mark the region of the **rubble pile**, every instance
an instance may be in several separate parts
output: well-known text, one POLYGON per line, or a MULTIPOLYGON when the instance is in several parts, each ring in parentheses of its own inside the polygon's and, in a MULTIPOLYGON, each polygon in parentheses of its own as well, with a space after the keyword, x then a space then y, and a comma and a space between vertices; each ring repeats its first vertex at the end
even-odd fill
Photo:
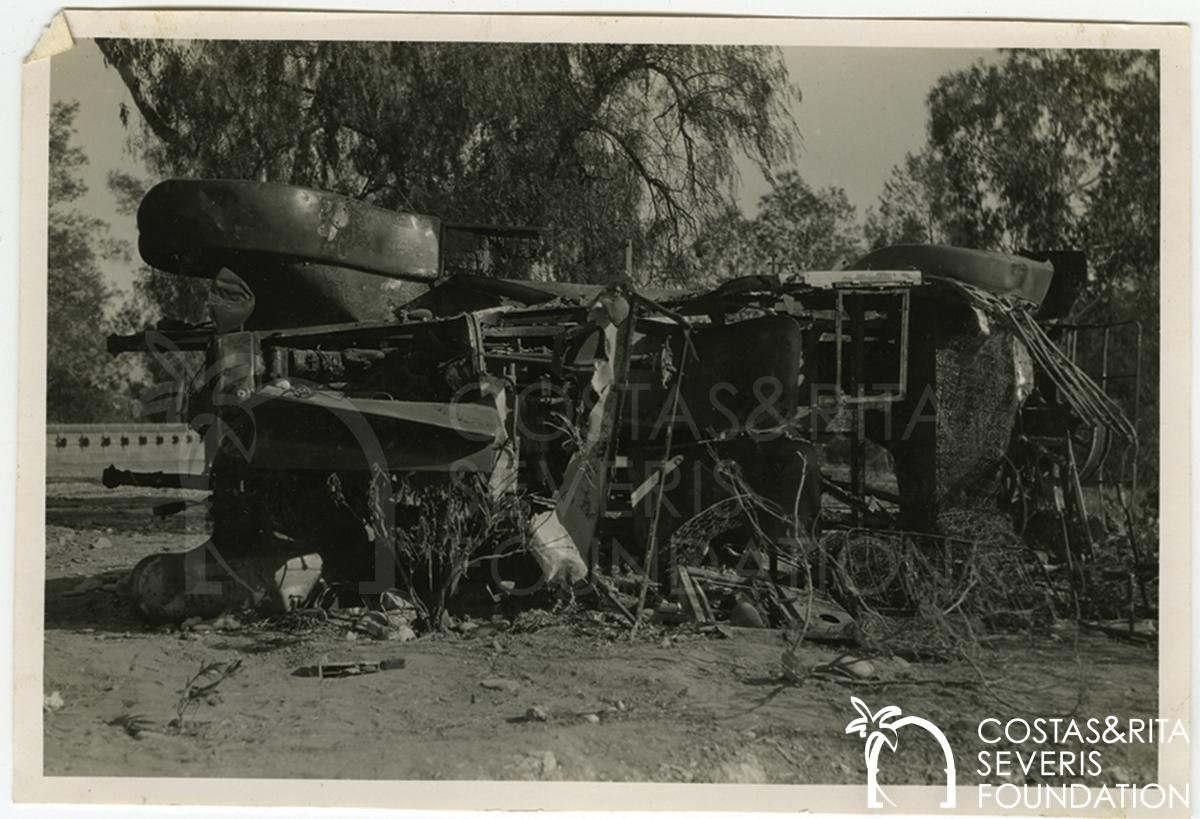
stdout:
POLYGON ((1135 426, 1109 386, 1123 374, 1086 372, 1075 352, 1089 329, 1067 324, 1063 297, 1086 264, 1068 253, 1016 256, 950 247, 899 246, 874 252, 847 270, 753 273, 701 290, 661 290, 640 285, 632 266, 606 286, 511 278, 489 246, 539 237, 533 229, 452 225, 431 216, 394 213, 328 193, 262 183, 172 179, 148 192, 138 216, 145 261, 168 272, 213 279, 211 321, 193 325, 172 322, 108 341, 111 352, 203 351, 205 363, 178 395, 186 419, 205 439, 208 469, 200 476, 106 470, 106 483, 207 488, 212 538, 187 552, 151 555, 135 566, 127 586, 137 614, 152 623, 208 623, 230 611, 291 612, 360 639, 399 642, 520 622, 532 612, 590 621, 635 639, 680 629, 717 637, 769 632, 791 647, 810 640, 843 643, 857 652, 822 673, 859 678, 871 657, 909 650, 959 651, 994 631, 1049 631, 1063 619, 1136 636, 1156 614, 1152 550, 1138 538, 1135 426), (460 267, 450 247, 474 246, 471 266, 460 267), (338 230, 322 227, 336 211, 338 230))

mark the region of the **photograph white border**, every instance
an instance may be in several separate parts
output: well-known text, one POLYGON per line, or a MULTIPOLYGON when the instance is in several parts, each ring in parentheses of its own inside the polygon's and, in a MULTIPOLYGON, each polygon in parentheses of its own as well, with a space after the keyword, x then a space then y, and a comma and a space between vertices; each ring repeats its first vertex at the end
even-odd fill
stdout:
MULTIPOLYGON (((49 58, 79 38, 126 37, 241 39, 303 39, 739 43, 810 46, 935 48, 939 47, 1158 48, 1162 54, 1162 343, 1161 384, 1191 385, 1190 262, 1191 97, 1188 30, 1182 26, 993 21, 804 20, 780 18, 510 15, 218 11, 119 11, 69 10, 53 25, 23 70, 22 135, 17 511, 14 599, 13 795, 17 801, 243 805, 329 805, 415 809, 658 810, 757 812, 825 811, 862 813, 865 786, 517 782, 507 781, 465 782, 160 778, 45 777, 42 772, 42 694, 44 577, 47 126, 49 109, 49 58)), ((1190 722, 1191 614, 1191 390, 1175 389, 1161 407, 1160 539, 1162 557, 1160 591, 1159 716, 1190 722)), ((1160 745, 1159 782, 1181 785, 1189 781, 1189 754, 1185 745, 1160 745)), ((939 788, 915 787, 893 789, 905 812, 938 812, 939 788)), ((959 813, 976 813, 973 786, 960 792, 959 813)))

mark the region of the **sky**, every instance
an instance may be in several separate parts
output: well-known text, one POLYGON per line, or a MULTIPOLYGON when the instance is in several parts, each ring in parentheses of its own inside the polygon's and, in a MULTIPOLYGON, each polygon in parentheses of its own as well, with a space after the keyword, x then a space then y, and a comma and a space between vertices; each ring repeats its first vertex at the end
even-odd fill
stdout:
MULTIPOLYGON (((795 167, 812 187, 840 186, 861 217, 876 201, 891 170, 909 152, 918 150, 925 141, 926 95, 940 76, 964 68, 979 59, 989 60, 995 52, 975 49, 939 49, 807 47, 782 49, 792 81, 801 88, 802 99, 792 110, 803 139, 795 167)), ((145 179, 151 175, 128 147, 128 136, 137 133, 138 119, 130 97, 115 70, 106 66, 93 40, 78 40, 74 49, 52 58, 51 99, 79 102, 76 143, 90 159, 84 176, 89 192, 76 203, 80 209, 109 221, 113 238, 128 240, 136 248, 136 227, 133 217, 119 214, 105 183, 110 170, 121 170, 145 179), (117 115, 121 102, 133 110, 128 130, 122 127, 117 115)), ((753 214, 768 185, 750 161, 742 161, 739 203, 746 214, 753 214)), ((113 287, 127 291, 132 283, 134 264, 108 262, 103 269, 113 287)))

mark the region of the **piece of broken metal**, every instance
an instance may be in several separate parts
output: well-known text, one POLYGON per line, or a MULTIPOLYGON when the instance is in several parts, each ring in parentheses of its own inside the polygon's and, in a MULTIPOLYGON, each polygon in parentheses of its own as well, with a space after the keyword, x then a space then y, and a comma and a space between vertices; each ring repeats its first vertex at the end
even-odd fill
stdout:
POLYGON ((336 678, 360 675, 405 668, 407 663, 403 657, 379 661, 351 661, 321 662, 313 665, 301 667, 294 672, 294 676, 324 678, 336 678))

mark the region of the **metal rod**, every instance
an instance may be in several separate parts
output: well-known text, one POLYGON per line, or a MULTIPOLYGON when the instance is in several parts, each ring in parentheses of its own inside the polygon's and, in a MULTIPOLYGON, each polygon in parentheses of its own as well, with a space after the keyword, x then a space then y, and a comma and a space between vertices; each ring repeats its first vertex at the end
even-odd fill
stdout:
POLYGON ((1091 530, 1087 514, 1087 509, 1072 442, 1068 433, 1066 440, 1068 455, 1069 475, 1081 525, 1086 535, 1087 553, 1090 558, 1093 552, 1091 530))
POLYGON ((907 392, 908 362, 909 334, 911 294, 909 290, 905 290, 902 295, 901 302, 901 325, 898 355, 898 372, 899 376, 898 395, 899 400, 904 400, 907 392))
POLYGON ((1137 575, 1137 580, 1142 598, 1144 609, 1148 615, 1150 611, 1149 599, 1145 584, 1138 569, 1142 561, 1140 546, 1136 537, 1135 528, 1130 502, 1124 496, 1120 483, 1116 484, 1118 499, 1125 513, 1127 534, 1129 539, 1131 551, 1134 559, 1134 568, 1137 575))
MULTIPOLYGON (((666 481, 660 481, 657 488, 654 508, 652 512, 648 544, 639 594, 638 605, 635 612, 635 620, 630 633, 631 640, 636 636, 642 617, 652 569, 657 558, 658 527, 666 481)), ((664 463, 670 461, 678 402, 691 343, 686 329, 683 336, 682 354, 672 391, 671 411, 663 459, 664 463)))
POLYGON ((115 488, 121 486, 132 486, 152 488, 173 488, 209 490, 209 475, 156 472, 138 472, 119 469, 110 464, 102 473, 102 483, 107 488, 115 488))
MULTIPOLYGON (((851 297, 850 308, 852 348, 851 353, 851 377, 855 398, 861 402, 864 394, 864 336, 862 295, 855 294, 851 297)), ((853 495, 860 499, 865 491, 865 444, 863 410, 861 403, 856 404, 853 408, 852 423, 851 458, 851 479, 853 495)), ((861 523, 861 509, 856 506, 852 511, 856 523, 861 523)))

